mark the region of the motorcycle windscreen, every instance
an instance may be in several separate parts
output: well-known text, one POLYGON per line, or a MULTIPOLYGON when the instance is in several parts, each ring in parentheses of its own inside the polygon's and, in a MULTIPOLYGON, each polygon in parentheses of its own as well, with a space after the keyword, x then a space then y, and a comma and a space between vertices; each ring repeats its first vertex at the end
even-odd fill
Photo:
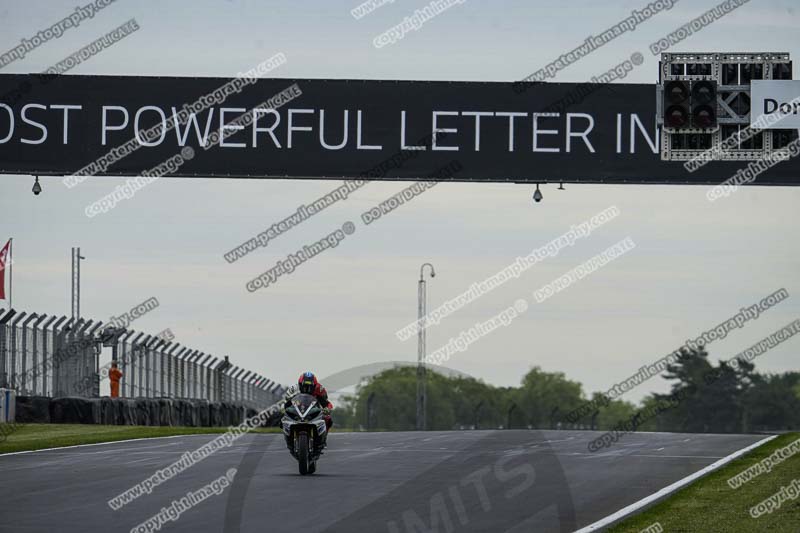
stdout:
POLYGON ((321 411, 316 399, 313 395, 303 394, 299 394, 293 399, 292 404, 298 414, 305 419, 312 418, 318 415, 321 411))

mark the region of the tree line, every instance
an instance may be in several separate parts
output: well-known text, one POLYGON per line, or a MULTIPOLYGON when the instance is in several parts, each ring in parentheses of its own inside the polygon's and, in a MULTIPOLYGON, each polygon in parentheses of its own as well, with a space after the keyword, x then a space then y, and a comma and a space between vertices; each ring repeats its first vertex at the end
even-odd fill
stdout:
MULTIPOLYGON (((469 377, 451 377, 427 370, 427 428, 434 430, 508 428, 564 429, 579 428, 608 430, 628 422, 640 431, 736 433, 798 429, 800 425, 800 372, 765 374, 756 372, 752 363, 744 361, 712 363, 705 348, 684 349, 675 363, 668 366, 662 376, 672 383, 668 394, 651 393, 638 405, 621 399, 611 400, 600 393, 586 394, 579 382, 567 379, 563 372, 547 372, 535 366, 523 377, 518 387, 496 387, 469 377), (577 410, 585 415, 568 421, 567 415, 577 410), (592 410, 579 409, 592 400, 592 410)), ((417 368, 413 367, 396 367, 375 375, 359 386, 355 394, 344 398, 334 411, 336 424, 343 428, 398 431, 416 429, 417 368)))

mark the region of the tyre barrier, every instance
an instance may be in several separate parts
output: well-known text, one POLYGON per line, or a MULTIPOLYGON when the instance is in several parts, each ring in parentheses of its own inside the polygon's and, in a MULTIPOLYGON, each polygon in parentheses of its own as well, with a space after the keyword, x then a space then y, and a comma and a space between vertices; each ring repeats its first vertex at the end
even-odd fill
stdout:
POLYGON ((21 423, 63 423, 121 425, 211 427, 225 427, 242 423, 246 418, 257 415, 257 410, 239 404, 227 402, 209 402, 205 400, 165 398, 98 398, 64 397, 53 398, 38 396, 16 396, 16 422, 21 423))

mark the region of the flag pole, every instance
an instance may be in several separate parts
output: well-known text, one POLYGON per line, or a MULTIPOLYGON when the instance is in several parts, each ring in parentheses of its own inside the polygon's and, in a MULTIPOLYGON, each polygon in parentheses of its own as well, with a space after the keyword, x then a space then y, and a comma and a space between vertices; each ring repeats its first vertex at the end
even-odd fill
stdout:
POLYGON ((7 254, 12 256, 12 261, 8 263, 9 273, 9 310, 13 309, 12 308, 13 284, 13 272, 12 268, 13 264, 13 237, 9 239, 9 254, 7 254))

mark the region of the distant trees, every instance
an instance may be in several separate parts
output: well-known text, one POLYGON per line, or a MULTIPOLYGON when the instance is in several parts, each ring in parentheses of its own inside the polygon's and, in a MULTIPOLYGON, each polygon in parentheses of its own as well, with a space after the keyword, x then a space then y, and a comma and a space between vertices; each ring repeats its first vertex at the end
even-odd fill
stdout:
MULTIPOLYGON (((567 379, 562 372, 546 372, 535 366, 522 378, 520 387, 494 387, 476 379, 459 377, 446 377, 434 371, 428 371, 427 395, 428 399, 427 418, 428 428, 441 430, 465 427, 490 428, 510 427, 517 428, 556 428, 562 416, 585 401, 581 384, 567 379)), ((336 408, 335 419, 340 426, 390 430, 414 430, 416 423, 416 367, 397 367, 373 376, 368 382, 359 388, 355 396, 348 398, 336 408)), ((610 420, 634 411, 632 404, 616 401, 602 410, 602 420, 610 420)))
POLYGON ((683 400, 673 407, 658 415, 655 426, 658 430, 694 432, 735 432, 742 424, 742 407, 745 394, 750 385, 753 365, 747 363, 735 368, 723 362, 716 369, 708 360, 708 354, 703 347, 695 350, 683 349, 677 363, 668 366, 664 375, 665 379, 675 381, 671 388, 671 394, 653 394, 645 403, 661 400, 668 400, 670 396, 679 395, 683 400))
MULTIPOLYGON (((774 375, 757 373, 751 363, 710 362, 708 353, 701 348, 693 350, 685 349, 678 361, 667 367, 664 377, 673 382, 670 394, 651 394, 638 406, 622 400, 609 401, 596 392, 591 397, 598 406, 576 421, 577 426, 608 430, 622 422, 635 419, 639 430, 726 433, 800 428, 800 371, 774 375)), ((517 387, 495 387, 471 378, 447 377, 434 371, 428 371, 428 395, 427 423, 429 429, 442 430, 477 427, 482 428, 537 428, 574 427, 564 423, 565 416, 588 401, 580 383, 569 380, 562 372, 548 372, 533 366, 517 387)), ((341 427, 387 430, 414 430, 416 423, 416 367, 396 367, 374 376, 358 389, 355 395, 336 406, 335 423, 341 427)))
POLYGON ((576 408, 584 401, 582 387, 578 382, 567 380, 562 372, 551 373, 543 371, 538 367, 533 367, 523 378, 517 397, 519 406, 526 416, 527 425, 539 428, 549 428, 558 422, 563 414, 576 408))
MULTIPOLYGON (((427 376, 427 423, 429 429, 451 429, 463 426, 474 426, 476 419, 479 425, 484 424, 494 428, 501 424, 507 396, 503 391, 470 378, 449 378, 429 370, 427 376)), ((416 398, 417 384, 415 367, 397 367, 373 376, 343 408, 345 419, 357 427, 391 430, 413 430, 416 426, 416 398)))
POLYGON ((780 430, 797 429, 800 425, 800 379, 800 372, 791 372, 777 375, 763 375, 755 374, 752 385, 745 399, 744 426, 745 430, 780 430))
MULTIPOLYGON (((708 359, 708 353, 703 349, 690 350, 686 349, 675 364, 668 366, 664 378, 675 381, 671 388, 671 395, 681 394, 685 398, 673 408, 664 411, 642 428, 663 431, 720 433, 744 433, 762 430, 797 429, 800 425, 800 399, 794 391, 800 381, 800 373, 790 372, 778 375, 763 375, 754 371, 754 365, 745 361, 728 362, 723 360, 715 366, 708 359)), ((667 399, 670 395, 654 394, 644 400, 645 405, 667 399)))

